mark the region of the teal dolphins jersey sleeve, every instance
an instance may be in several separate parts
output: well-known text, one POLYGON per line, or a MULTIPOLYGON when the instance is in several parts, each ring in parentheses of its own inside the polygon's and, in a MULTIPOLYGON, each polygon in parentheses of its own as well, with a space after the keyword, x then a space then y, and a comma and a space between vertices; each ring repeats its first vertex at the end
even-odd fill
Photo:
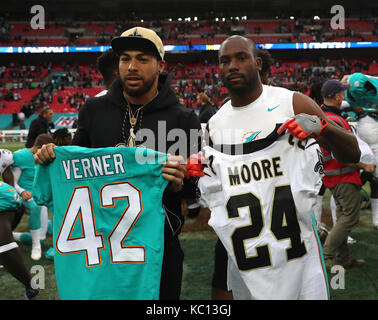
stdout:
POLYGON ((162 177, 162 167, 168 155, 144 148, 85 148, 76 146, 54 147, 56 158, 52 163, 46 166, 37 166, 33 189, 33 195, 36 202, 51 207, 54 215, 53 234, 56 251, 54 258, 58 291, 61 299, 83 299, 87 300, 100 299, 132 299, 143 300, 158 299, 164 246, 164 230, 165 212, 162 206, 162 197, 168 181, 162 177))
POLYGON ((35 167, 34 156, 32 152, 28 149, 24 148, 13 153, 13 158, 14 162, 12 166, 20 168, 22 172, 18 184, 19 186, 28 191, 31 191, 33 183, 35 172, 35 167))
POLYGON ((48 166, 37 165, 36 168, 35 178, 33 182, 32 190, 33 198, 36 202, 38 204, 44 205, 48 207, 52 214, 53 212, 53 204, 52 187, 53 187, 51 182, 52 180, 50 176, 50 167, 48 166))
POLYGON ((18 209, 22 204, 21 198, 20 197, 13 187, 3 182, 0 182, 0 213, 3 211, 13 211, 18 209))

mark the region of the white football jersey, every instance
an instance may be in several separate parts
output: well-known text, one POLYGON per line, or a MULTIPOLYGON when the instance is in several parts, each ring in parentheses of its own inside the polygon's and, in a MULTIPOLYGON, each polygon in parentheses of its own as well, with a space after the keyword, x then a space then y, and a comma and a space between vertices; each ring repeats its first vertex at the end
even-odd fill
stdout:
POLYGON ((283 123, 290 118, 294 116, 293 103, 293 98, 294 92, 285 88, 263 85, 263 90, 260 96, 254 102, 242 107, 232 107, 231 100, 224 104, 214 116, 209 121, 209 135, 214 144, 237 144, 244 143, 264 138, 272 132, 277 123, 283 123))
POLYGON ((263 139, 239 145, 217 145, 203 147, 203 154, 207 160, 206 175, 200 179, 198 184, 201 194, 200 203, 211 210, 209 224, 215 231, 229 254, 228 283, 236 299, 328 299, 327 277, 323 267, 321 251, 313 225, 312 209, 316 202, 316 197, 322 184, 323 167, 320 150, 317 144, 298 140, 287 134, 278 137, 276 133, 277 125, 272 134, 263 139))
POLYGON ((13 156, 12 152, 6 149, 0 149, 0 174, 4 174, 3 173, 7 167, 8 167, 14 163, 13 156))

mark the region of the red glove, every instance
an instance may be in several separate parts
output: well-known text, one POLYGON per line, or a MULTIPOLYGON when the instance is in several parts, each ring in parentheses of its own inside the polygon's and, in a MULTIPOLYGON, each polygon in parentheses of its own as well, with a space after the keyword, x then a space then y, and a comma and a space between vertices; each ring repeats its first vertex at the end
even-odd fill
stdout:
POLYGON ((198 154, 194 154, 190 156, 187 162, 186 169, 186 178, 189 179, 196 177, 200 177, 204 176, 204 172, 203 171, 205 166, 202 164, 205 163, 205 159, 199 152, 198 154))
POLYGON ((308 137, 315 137, 319 136, 322 131, 327 127, 328 123, 326 119, 319 118, 318 116, 301 113, 292 118, 288 120, 279 127, 277 131, 278 134, 282 133, 284 130, 288 129, 293 136, 300 139, 304 139, 308 137))

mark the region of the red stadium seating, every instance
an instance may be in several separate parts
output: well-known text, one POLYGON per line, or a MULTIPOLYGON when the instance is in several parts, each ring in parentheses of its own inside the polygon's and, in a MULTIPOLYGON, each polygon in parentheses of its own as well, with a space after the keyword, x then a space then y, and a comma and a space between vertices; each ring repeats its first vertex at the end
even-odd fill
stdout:
MULTIPOLYGON (((196 22, 163 22, 162 26, 165 30, 164 43, 168 45, 179 44, 188 44, 189 40, 193 44, 220 44, 227 36, 226 34, 233 23, 229 20, 225 22, 210 23, 206 21, 196 22)), ((292 20, 259 20, 249 21, 239 20, 236 24, 240 27, 244 27, 247 36, 251 37, 258 43, 270 43, 298 41, 303 42, 313 42, 314 40, 309 27, 299 34, 297 39, 293 39, 295 27, 295 22, 292 20), (284 29, 286 33, 277 33, 277 28, 281 25, 285 25, 284 29), (259 28, 259 32, 255 34, 256 28, 259 28)), ((65 36, 64 32, 68 27, 63 25, 47 24, 45 29, 32 30, 29 23, 11 23, 11 28, 9 33, 12 41, 4 43, 0 43, 0 45, 25 46, 25 38, 34 45, 41 46, 63 46, 69 44, 69 39, 65 36), (21 40, 13 40, 16 35, 21 36, 21 40)), ((110 41, 102 35, 105 34, 110 38, 116 35, 116 24, 113 22, 83 22, 69 27, 78 27, 85 29, 85 36, 74 41, 69 45, 78 46, 91 46, 99 43, 99 39, 103 39, 102 45, 110 45, 110 41)), ((356 34, 353 36, 347 36, 339 31, 334 37, 333 30, 329 29, 324 35, 332 41, 377 41, 377 35, 373 35, 374 27, 374 21, 362 21, 358 19, 347 19, 345 23, 346 28, 350 28, 356 34)), ((301 22, 302 26, 313 25, 329 25, 329 20, 311 21, 301 22)), ((144 25, 147 23, 136 22, 135 25, 144 25)))

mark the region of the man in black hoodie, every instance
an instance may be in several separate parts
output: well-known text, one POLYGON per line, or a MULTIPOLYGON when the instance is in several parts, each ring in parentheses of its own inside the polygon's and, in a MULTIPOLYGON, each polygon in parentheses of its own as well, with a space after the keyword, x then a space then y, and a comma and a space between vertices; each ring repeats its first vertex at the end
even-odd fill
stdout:
MULTIPOLYGON (((184 220, 181 211, 181 199, 192 192, 191 183, 184 181, 186 167, 182 163, 189 155, 197 152, 200 141, 199 133, 201 128, 198 118, 193 110, 187 109, 180 105, 175 93, 170 84, 170 77, 163 72, 165 67, 164 50, 161 40, 154 31, 139 26, 126 31, 119 37, 112 39, 112 49, 119 55, 119 76, 112 84, 107 94, 97 98, 89 98, 79 111, 78 128, 71 144, 87 147, 134 146, 144 146, 162 152, 172 154, 163 168, 163 177, 171 182, 163 194, 163 205, 166 211, 164 256, 160 290, 160 299, 180 299, 183 264, 183 254, 178 237, 184 220)), ((42 164, 54 158, 53 145, 49 145, 39 152, 35 157, 35 161, 42 164)))

